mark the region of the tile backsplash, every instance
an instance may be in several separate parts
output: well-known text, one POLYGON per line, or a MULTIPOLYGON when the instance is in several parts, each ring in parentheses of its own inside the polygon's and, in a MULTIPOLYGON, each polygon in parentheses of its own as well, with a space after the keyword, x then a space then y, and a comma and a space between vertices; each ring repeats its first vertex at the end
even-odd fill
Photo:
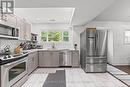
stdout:
MULTIPOLYGON (((74 49, 73 46, 73 44, 69 42, 55 42, 54 45, 56 49, 74 49)), ((42 43, 43 47, 43 49, 51 49, 52 47, 53 42, 49 42, 47 43, 42 43)))
POLYGON ((23 42, 25 41, 17 40, 10 40, 4 39, 0 39, 0 49, 4 49, 7 45, 10 45, 10 49, 12 53, 16 47, 22 42, 23 42))
MULTIPOLYGON (((4 49, 7 45, 10 45, 10 48, 11 52, 14 52, 14 50, 19 44, 24 42, 25 41, 17 40, 12 40, 4 39, 0 39, 0 49, 4 49)), ((57 50, 58 49, 74 49, 73 46, 74 45, 70 42, 57 42, 59 43, 54 43, 54 44, 57 50)), ((52 47, 52 43, 51 42, 49 43, 42 43, 43 47, 43 49, 51 49, 52 47)))

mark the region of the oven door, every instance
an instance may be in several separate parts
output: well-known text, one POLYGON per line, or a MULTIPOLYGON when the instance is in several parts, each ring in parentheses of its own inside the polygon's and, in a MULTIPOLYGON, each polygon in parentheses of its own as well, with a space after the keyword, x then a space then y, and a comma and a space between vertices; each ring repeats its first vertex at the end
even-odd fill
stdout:
POLYGON ((1 79, 2 83, 1 81, 2 86, 0 87, 9 87, 13 85, 19 80, 27 74, 27 58, 23 58, 25 59, 21 59, 17 61, 9 63, 5 65, 1 66, 1 79))

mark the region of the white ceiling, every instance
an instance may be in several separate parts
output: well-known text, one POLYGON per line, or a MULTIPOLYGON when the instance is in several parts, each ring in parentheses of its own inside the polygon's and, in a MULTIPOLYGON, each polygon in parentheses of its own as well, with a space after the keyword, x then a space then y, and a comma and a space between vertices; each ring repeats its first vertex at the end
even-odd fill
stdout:
POLYGON ((93 20, 100 21, 117 21, 126 22, 130 22, 130 0, 116 0, 116 2, 114 3, 108 8, 104 11, 98 16, 93 20))
MULTIPOLYGON (((116 1, 114 0, 15 0, 16 4, 15 2, 15 7, 18 8, 41 8, 52 7, 50 8, 56 7, 60 7, 75 8, 75 10, 72 21, 72 25, 81 25, 85 24, 93 19, 98 15, 109 6, 114 2, 112 1, 116 1)), ((39 18, 42 19, 43 17, 41 18, 41 15, 39 18)), ((36 15, 39 13, 35 13, 36 15)), ((29 15, 30 17, 33 15, 29 15)), ((49 13, 48 15, 50 15, 49 13)))
POLYGON ((48 23, 46 24, 51 23, 66 24, 70 24, 73 16, 74 10, 74 8, 16 8, 15 10, 15 14, 28 20, 32 23, 48 23))

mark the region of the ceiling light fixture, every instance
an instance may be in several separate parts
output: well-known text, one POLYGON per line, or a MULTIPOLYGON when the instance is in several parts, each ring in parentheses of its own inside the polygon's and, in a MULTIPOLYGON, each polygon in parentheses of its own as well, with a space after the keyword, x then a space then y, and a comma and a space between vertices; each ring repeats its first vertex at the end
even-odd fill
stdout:
POLYGON ((49 21, 53 22, 57 21, 55 19, 50 19, 49 21))

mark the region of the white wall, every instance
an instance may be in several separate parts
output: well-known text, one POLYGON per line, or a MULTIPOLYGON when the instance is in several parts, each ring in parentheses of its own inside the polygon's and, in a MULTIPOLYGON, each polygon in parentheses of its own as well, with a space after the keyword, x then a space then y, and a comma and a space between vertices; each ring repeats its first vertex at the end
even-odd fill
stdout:
POLYGON ((77 49, 80 50, 80 33, 84 31, 85 29, 85 27, 83 26, 74 26, 73 29, 73 43, 76 44, 77 44, 77 49))
POLYGON ((109 63, 110 63, 114 65, 129 65, 130 63, 130 45, 128 45, 124 44, 124 31, 129 29, 130 31, 130 22, 115 22, 99 21, 94 21, 90 23, 84 26, 87 27, 91 27, 104 28, 109 29, 110 32, 111 30, 111 35, 112 35, 113 32, 113 36, 112 36, 109 36, 112 38, 113 37, 113 42, 112 39, 111 39, 111 43, 110 41, 109 44, 113 44, 113 47, 107 49, 110 49, 109 52, 112 52, 107 54, 112 55, 108 57, 109 63))
POLYGON ((61 49, 73 49, 73 27, 68 25, 62 24, 33 24, 32 27, 32 33, 38 34, 38 42, 41 44, 43 44, 43 47, 44 49, 51 48, 51 44, 53 43, 49 42, 41 42, 41 37, 40 39, 41 35, 41 32, 44 31, 51 31, 55 30, 62 31, 68 31, 69 33, 69 38, 70 36, 69 41, 70 42, 56 42, 55 44, 56 48, 61 49))

